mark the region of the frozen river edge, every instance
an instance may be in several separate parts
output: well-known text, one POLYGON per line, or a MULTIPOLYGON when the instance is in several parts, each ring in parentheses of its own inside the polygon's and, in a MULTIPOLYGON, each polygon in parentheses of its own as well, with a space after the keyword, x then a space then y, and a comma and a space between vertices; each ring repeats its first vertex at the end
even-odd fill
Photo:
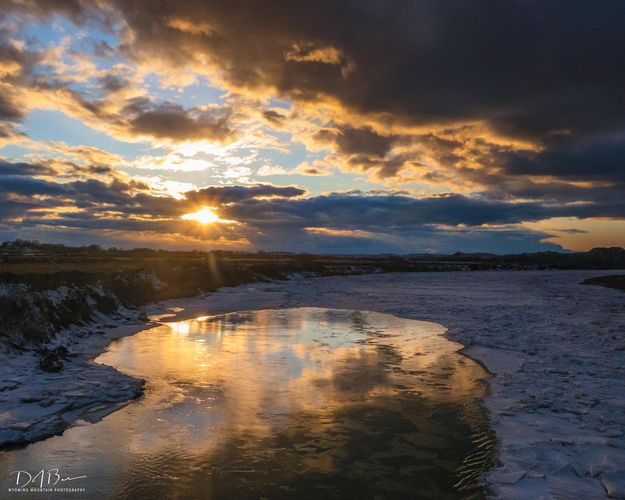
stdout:
MULTIPOLYGON (((615 290, 578 284, 586 278, 615 273, 610 271, 477 271, 473 272, 391 274, 313 278, 296 277, 286 282, 244 285, 191 299, 174 300, 150 306, 149 315, 178 311, 172 319, 177 320, 241 310, 308 306, 373 310, 407 318, 439 323, 448 328, 447 336, 467 346, 461 351, 484 365, 491 372, 490 393, 485 400, 498 441, 500 466, 483 478, 499 498, 625 498, 625 386, 618 381, 625 380, 625 294, 615 290)), ((114 320, 102 317, 103 323, 67 330, 56 340, 74 353, 60 373, 50 374, 37 370, 37 356, 26 354, 5 356, 0 371, 2 405, 0 441, 22 440, 33 441, 62 431, 67 426, 96 421, 142 393, 142 382, 115 371, 110 367, 89 362, 112 340, 150 327, 129 313, 114 320)))

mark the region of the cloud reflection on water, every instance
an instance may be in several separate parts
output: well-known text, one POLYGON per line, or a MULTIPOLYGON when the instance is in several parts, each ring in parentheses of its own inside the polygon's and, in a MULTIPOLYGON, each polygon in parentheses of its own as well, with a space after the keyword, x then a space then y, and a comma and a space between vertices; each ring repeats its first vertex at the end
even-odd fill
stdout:
POLYGON ((94 488, 113 488, 119 498, 146 496, 228 498, 286 498, 321 495, 332 497, 387 495, 400 499, 418 492, 422 496, 456 497, 457 466, 476 448, 470 436, 487 421, 477 399, 485 393, 479 379, 486 375, 480 366, 456 352, 461 345, 445 339, 443 326, 376 313, 308 308, 242 312, 167 323, 114 343, 96 362, 109 364, 124 372, 147 379, 146 396, 95 425, 72 428, 63 435, 24 449, 18 458, 21 462, 46 458, 74 465, 91 476, 94 488))

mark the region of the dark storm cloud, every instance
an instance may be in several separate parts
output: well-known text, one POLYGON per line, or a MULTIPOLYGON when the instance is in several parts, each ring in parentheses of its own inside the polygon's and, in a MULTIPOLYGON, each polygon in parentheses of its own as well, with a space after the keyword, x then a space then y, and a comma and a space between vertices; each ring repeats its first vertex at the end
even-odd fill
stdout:
POLYGON ((515 253, 543 251, 562 251, 560 246, 544 242, 546 234, 520 230, 501 230, 497 231, 476 229, 449 232, 427 227, 412 230, 399 238, 391 234, 373 235, 353 235, 327 234, 302 230, 298 231, 289 230, 290 240, 288 248, 279 237, 279 233, 259 234, 254 240, 256 247, 268 250, 283 250, 337 254, 380 254, 384 253, 407 254, 418 252, 441 253, 451 253, 461 249, 467 252, 515 253))
MULTIPOLYGON (((478 122, 487 124, 495 133, 533 141, 546 149, 536 166, 525 167, 522 157, 503 165, 511 175, 524 176, 538 171, 557 170, 556 176, 566 176, 569 163, 571 171, 592 177, 596 150, 560 152, 552 137, 564 134, 573 142, 621 133, 625 130, 625 65, 621 64, 625 45, 625 4, 619 2, 592 3, 579 0, 512 0, 504 2, 493 0, 422 0, 268 1, 238 0, 227 2, 212 0, 106 0, 116 16, 121 15, 132 32, 119 49, 144 64, 154 60, 176 72, 189 65, 200 71, 217 69, 228 86, 248 90, 273 88, 279 95, 313 102, 327 96, 340 106, 348 123, 350 111, 372 115, 388 122, 426 126, 478 122)), ((221 139, 230 135, 226 122, 165 106, 130 117, 133 132, 177 140, 207 137, 221 139)), ((321 131, 319 137, 334 141, 338 153, 351 156, 345 163, 361 170, 377 170, 381 178, 396 175, 409 160, 396 158, 375 162, 387 155, 394 140, 358 126, 345 126, 339 135, 321 131)), ((46 15, 55 10, 76 20, 95 16, 93 3, 74 1, 37 2, 12 0, 7 7, 46 15)), ((273 112, 265 111, 264 118, 276 125, 283 120, 273 112)), ((618 163, 603 176, 607 179, 623 171, 618 163)))
POLYGON ((40 208, 37 203, 31 203, 23 201, 18 201, 10 200, 1 193, 0 194, 0 222, 10 221, 13 217, 21 217, 26 211, 38 208, 40 208))
POLYGON ((234 204, 261 199, 295 198, 305 194, 304 190, 291 186, 275 186, 264 184, 245 186, 213 186, 186 192, 184 199, 180 200, 166 196, 152 195, 147 184, 133 180, 123 180, 112 175, 112 180, 107 181, 91 178, 87 178, 62 182, 32 176, 58 175, 57 171, 46 165, 0 161, 0 196, 5 200, 16 200, 34 202, 24 204, 24 214, 32 207, 53 209, 62 206, 73 206, 86 210, 98 210, 105 209, 119 213, 137 215, 148 217, 168 217, 177 218, 182 214, 194 211, 205 205, 217 207, 226 204, 234 204))
POLYGON ((40 58, 40 54, 28 50, 12 42, 2 25, 3 15, 0 11, 0 138, 18 135, 16 124, 26 117, 23 107, 16 99, 14 86, 23 84, 40 58))
POLYGON ((335 193, 327 196, 298 199, 250 200, 225 207, 221 210, 226 216, 246 221, 246 233, 256 248, 275 250, 310 251, 333 253, 409 253, 417 251, 450 252, 460 249, 467 251, 516 252, 561 249, 557 246, 542 242, 544 234, 512 228, 493 230, 483 224, 508 224, 547 216, 556 211, 533 204, 510 204, 471 199, 457 195, 416 200, 405 196, 389 195, 371 196, 335 193))
POLYGON ((73 194, 69 186, 65 185, 32 178, 24 176, 3 176, 0 186, 0 193, 14 194, 28 197, 36 195, 45 196, 63 196, 73 194))
MULTIPOLYGON (((5 10, 28 16, 64 14, 78 23, 111 15, 127 23, 119 47, 101 46, 101 54, 124 54, 148 69, 174 77, 189 67, 215 78, 215 84, 235 93, 276 96, 323 107, 328 120, 309 123, 319 128, 306 139, 329 146, 332 158, 345 170, 373 173, 382 179, 400 176, 405 169, 417 172, 411 180, 452 185, 481 192, 480 196, 447 196, 417 199, 404 196, 333 195, 304 198, 299 188, 266 186, 214 187, 187 193, 184 200, 153 196, 146 186, 88 180, 54 183, 11 172, 0 189, 8 213, 30 212, 26 197, 44 197, 30 203, 52 207, 75 203, 84 212, 60 217, 55 224, 79 227, 105 226, 168 229, 172 222, 102 218, 95 213, 104 206, 125 215, 175 218, 201 204, 215 204, 222 216, 243 222, 237 231, 254 241, 337 238, 327 234, 310 235, 305 228, 318 227, 339 231, 373 231, 392 236, 433 237, 436 225, 480 229, 484 225, 511 224, 560 216, 625 218, 625 64, 625 3, 572 0, 420 0, 268 1, 236 0, 104 0, 100 2, 7 0, 5 10), (96 4, 107 6, 96 14, 96 4)), ((107 121, 117 134, 179 141, 205 139, 223 141, 236 134, 227 109, 186 108, 170 103, 157 104, 146 98, 130 99, 120 113, 108 117, 104 103, 70 89, 62 82, 34 80, 33 86, 62 90, 88 116, 107 121)), ((6 77, 16 84, 33 65, 19 49, 5 43, 3 59, 17 61, 21 71, 6 77)), ((12 123, 23 118, 12 94, 0 89, 0 117, 12 123)), ((266 124, 281 127, 286 118, 275 110, 261 112, 266 124)), ((112 94, 126 83, 116 77, 105 78, 98 83, 112 94)))
POLYGON ((3 4, 4 8, 9 9, 13 9, 26 12, 49 15, 55 13, 60 13, 80 17, 87 3, 80 0, 47 0, 43 2, 35 0, 5 0, 3 4))
POLYGON ((544 218, 553 210, 536 204, 510 204, 469 198, 459 195, 417 199, 404 196, 367 196, 348 194, 335 194, 295 200, 282 199, 266 200, 247 200, 223 209, 228 216, 257 226, 328 227, 336 229, 386 230, 429 225, 460 225, 507 224, 544 218))
POLYGON ((314 140, 322 144, 333 144, 340 153, 347 155, 358 154, 379 157, 384 157, 389 151, 394 140, 392 137, 387 137, 379 135, 369 128, 340 127, 336 129, 320 129, 313 137, 314 140))
POLYGON ((532 153, 510 152, 500 158, 501 166, 505 168, 506 173, 516 176, 552 176, 572 180, 584 181, 603 180, 625 183, 625 136, 617 139, 612 138, 603 140, 583 141, 568 140, 556 142, 543 152, 539 153, 532 153))
MULTIPOLYGON (((424 126, 479 121, 490 126, 494 133, 542 144, 546 153, 533 168, 510 165, 509 174, 520 176, 552 169, 556 176, 567 176, 568 164, 573 175, 595 176, 594 156, 600 150, 551 152, 554 135, 566 134, 572 142, 625 131, 625 65, 621 64, 625 45, 625 6, 618 1, 595 5, 582 1, 556 0, 547 2, 479 0, 471 3, 456 0, 376 1, 263 2, 262 6, 250 0, 230 2, 204 1, 146 1, 116 3, 136 37, 122 48, 137 59, 156 57, 180 68, 190 63, 201 70, 201 56, 213 61, 230 85, 249 89, 271 86, 282 96, 311 101, 329 96, 345 110, 385 117, 388 122, 424 126)), ((345 163, 357 170, 376 171, 381 178, 393 176, 420 158, 385 158, 394 141, 365 128, 345 127, 339 134, 321 130, 316 138, 333 142, 338 153, 349 156, 345 163)), ((603 177, 622 176, 622 163, 615 163, 603 177)))
POLYGON ((363 112, 390 113, 412 123, 485 119, 515 135, 540 138, 552 131, 566 129, 581 133, 597 132, 624 126, 622 110, 615 105, 625 97, 625 68, 622 64, 622 53, 625 46, 625 6, 618 2, 604 2, 598 5, 583 1, 553 0, 548 2, 479 0, 472 2, 449 0, 343 1, 293 2, 240 0, 231 2, 178 0, 116 2, 136 36, 134 43, 125 47, 133 55, 151 54, 181 66, 199 60, 199 53, 213 57, 232 83, 243 86, 272 85, 284 94, 312 100, 319 95, 332 96, 348 107, 363 112), (353 62, 351 72, 342 71, 337 59, 353 62), (287 57, 305 45, 307 57, 287 57))
MULTIPOLYGON (((151 194, 149 186, 140 182, 115 178, 107 182, 91 178, 60 182, 31 176, 48 173, 47 166, 1 162, 0 167, 0 223, 20 218, 20 223, 12 222, 13 228, 40 226, 126 231, 149 231, 159 234, 169 234, 184 230, 187 235, 202 234, 197 224, 180 220, 183 214, 193 212, 204 206, 214 207, 222 218, 234 220, 240 224, 212 226, 234 240, 243 238, 260 248, 272 239, 284 245, 283 249, 292 243, 298 245, 305 241, 341 241, 345 238, 384 240, 387 249, 396 243, 403 247, 427 236, 444 244, 446 232, 453 233, 455 238, 485 241, 489 226, 500 226, 561 216, 594 217, 625 215, 625 202, 616 200, 604 203, 570 204, 513 203, 492 199, 450 195, 418 199, 399 194, 336 193, 306 198, 304 190, 291 186, 254 185, 250 186, 213 186, 186 192, 181 199, 151 194), (58 212, 55 217, 42 217, 51 212, 58 212)), ((529 243, 538 244, 536 237, 526 234, 529 243)), ((522 231, 507 229, 508 236, 517 231, 515 238, 520 237, 522 231)))
POLYGON ((0 121, 15 121, 19 120, 23 118, 23 113, 12 101, 7 95, 3 95, 2 91, 0 89, 0 121))
POLYGON ((272 110, 264 110, 262 113, 263 118, 273 125, 279 127, 283 125, 285 120, 286 120, 286 116, 276 111, 272 110))
POLYGON ((530 203, 520 204, 473 199, 457 195, 418 199, 398 194, 381 193, 369 195, 358 192, 304 198, 304 190, 291 186, 254 185, 250 186, 213 186, 188 192, 180 199, 152 194, 147 185, 136 181, 84 179, 61 182, 31 176, 47 173, 47 166, 1 162, 0 167, 0 229, 7 226, 15 236, 39 231, 41 236, 53 238, 56 230, 89 232, 95 239, 103 231, 153 234, 155 238, 178 234, 197 238, 218 237, 226 241, 248 240, 253 248, 348 253, 411 252, 418 248, 432 251, 479 250, 518 251, 551 248, 540 242, 544 235, 515 229, 500 230, 493 234, 485 225, 515 223, 526 220, 535 220, 562 213, 583 214, 580 208, 548 207, 530 203), (196 211, 203 206, 213 206, 222 218, 235 219, 239 224, 216 224, 206 228, 191 221, 180 220, 183 214, 196 211))
POLYGON ((84 22, 90 17, 96 17, 101 21, 106 22, 107 18, 97 7, 96 2, 89 0, 3 0, 2 6, 3 12, 16 12, 22 15, 28 16, 49 18, 55 14, 60 14, 65 16, 76 22, 84 22))
POLYGON ((215 203, 220 204, 237 202, 241 202, 261 197, 291 198, 303 195, 305 191, 299 188, 288 186, 283 187, 268 185, 254 185, 252 186, 237 186, 209 187, 185 193, 186 199, 193 202, 206 204, 215 203))
POLYGON ((52 167, 45 165, 26 163, 17 163, 0 160, 0 185, 2 181, 3 176, 22 176, 45 175, 51 175, 57 173, 52 167))
POLYGON ((228 114, 217 115, 209 111, 186 110, 181 106, 170 103, 164 103, 153 109, 143 110, 130 120, 130 133, 138 135, 147 135, 160 139, 172 139, 177 141, 192 140, 224 140, 234 133, 228 126, 228 114))

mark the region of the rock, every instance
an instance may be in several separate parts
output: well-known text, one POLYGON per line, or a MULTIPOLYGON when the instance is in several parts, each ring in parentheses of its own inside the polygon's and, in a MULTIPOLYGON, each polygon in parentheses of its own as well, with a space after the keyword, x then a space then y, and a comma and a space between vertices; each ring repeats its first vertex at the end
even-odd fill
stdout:
POLYGON ((587 468, 581 464, 573 463, 568 463, 553 473, 554 476, 559 477, 573 477, 571 476, 584 477, 587 473, 587 468))
POLYGON ((625 471, 619 471, 617 472, 607 472, 601 475, 600 480, 607 493, 609 497, 614 498, 625 499, 625 471))
POLYGON ((20 399, 20 402, 25 403, 32 403, 41 401, 42 397, 38 396, 30 395, 26 396, 22 396, 20 399))
POLYGON ((619 437, 623 436, 623 432, 617 429, 612 428, 610 429, 606 429, 606 431, 604 431, 603 435, 609 437, 619 437))
POLYGON ((597 478, 601 476, 601 477, 611 471, 608 471, 608 467, 605 465, 597 465, 589 464, 588 468, 588 472, 591 477, 597 478))
POLYGON ((545 474, 541 472, 535 471, 527 471, 526 476, 526 477, 531 478, 540 479, 545 478, 545 474))
POLYGON ((625 441, 622 439, 610 439, 606 441, 606 445, 609 447, 614 448, 625 449, 625 441))
POLYGON ((515 484, 522 479, 526 475, 526 471, 518 470, 520 471, 500 472, 495 472, 490 476, 490 480, 496 483, 511 485, 515 484))
POLYGON ((63 366, 63 360, 69 355, 67 348, 64 346, 59 346, 53 349, 49 349, 45 348, 41 350, 41 357, 39 361, 39 367, 42 371, 49 372, 57 372, 61 370, 63 366))
POLYGON ((0 392, 13 390, 21 385, 20 383, 16 381, 11 380, 9 381, 1 382, 0 385, 0 392))
POLYGON ((587 475, 588 475, 588 467, 585 465, 578 463, 572 463, 571 466, 573 470, 578 477, 583 477, 587 475))

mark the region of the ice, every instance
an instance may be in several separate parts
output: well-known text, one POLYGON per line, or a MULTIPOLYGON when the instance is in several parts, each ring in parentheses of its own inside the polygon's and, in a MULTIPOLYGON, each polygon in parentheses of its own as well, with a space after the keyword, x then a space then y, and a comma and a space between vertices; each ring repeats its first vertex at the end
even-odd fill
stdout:
POLYGON ((625 475, 621 472, 605 472, 601 477, 601 482, 605 489, 608 495, 613 498, 625 498, 625 475))
MULTIPOLYGON (((491 389, 485 401, 498 439, 500 467, 487 473, 483 479, 490 484, 494 497, 510 498, 623 498, 625 467, 625 355, 625 294, 616 290, 579 284, 586 278, 616 273, 612 271, 488 271, 470 272, 384 274, 311 278, 300 275, 284 282, 228 288, 192 299, 173 300, 150 306, 146 312, 153 320, 176 321, 199 316, 243 310, 307 306, 371 310, 442 324, 448 328, 447 336, 467 346, 462 352, 483 364, 493 375, 488 381, 491 389)), ((4 353, 0 369, 0 402, 8 420, 0 416, 0 443, 38 439, 62 430, 73 423, 101 418, 141 392, 141 383, 112 369, 89 362, 113 339, 140 330, 130 312, 122 312, 130 320, 101 317, 98 325, 89 325, 90 336, 77 336, 85 327, 65 331, 57 341, 69 347, 77 356, 68 360, 60 374, 39 372, 35 355, 4 353), (19 402, 25 396, 34 402, 19 402)))
MULTIPOLYGON (((38 440, 63 431, 69 426, 82 419, 97 421, 94 416, 102 417, 141 394, 143 382, 118 372, 111 367, 96 364, 90 361, 114 338, 137 331, 143 327, 130 329, 125 325, 110 331, 110 335, 85 337, 72 347, 72 355, 64 359, 62 370, 52 373, 42 371, 39 367, 39 356, 33 352, 22 353, 8 352, 1 353, 0 374, 0 409, 0 446, 19 445, 38 440), (105 406, 94 413, 92 409, 96 404, 101 405, 105 406)), ((67 345, 81 330, 74 327, 63 332, 52 341, 51 345, 67 345)))
POLYGON ((615 273, 611 271, 498 271, 478 272, 391 274, 347 277, 299 278, 269 287, 272 292, 244 287, 223 290, 207 299, 208 305, 192 306, 178 318, 249 308, 312 306, 375 310, 409 318, 427 320, 445 325, 451 338, 467 346, 462 352, 480 362, 494 375, 490 380, 490 393, 486 401, 499 442, 499 458, 503 468, 493 470, 485 476, 495 496, 509 498, 601 498, 607 495, 602 477, 625 477, 625 386, 625 353, 618 348, 625 343, 625 295, 619 291, 579 284, 586 278, 615 273))

